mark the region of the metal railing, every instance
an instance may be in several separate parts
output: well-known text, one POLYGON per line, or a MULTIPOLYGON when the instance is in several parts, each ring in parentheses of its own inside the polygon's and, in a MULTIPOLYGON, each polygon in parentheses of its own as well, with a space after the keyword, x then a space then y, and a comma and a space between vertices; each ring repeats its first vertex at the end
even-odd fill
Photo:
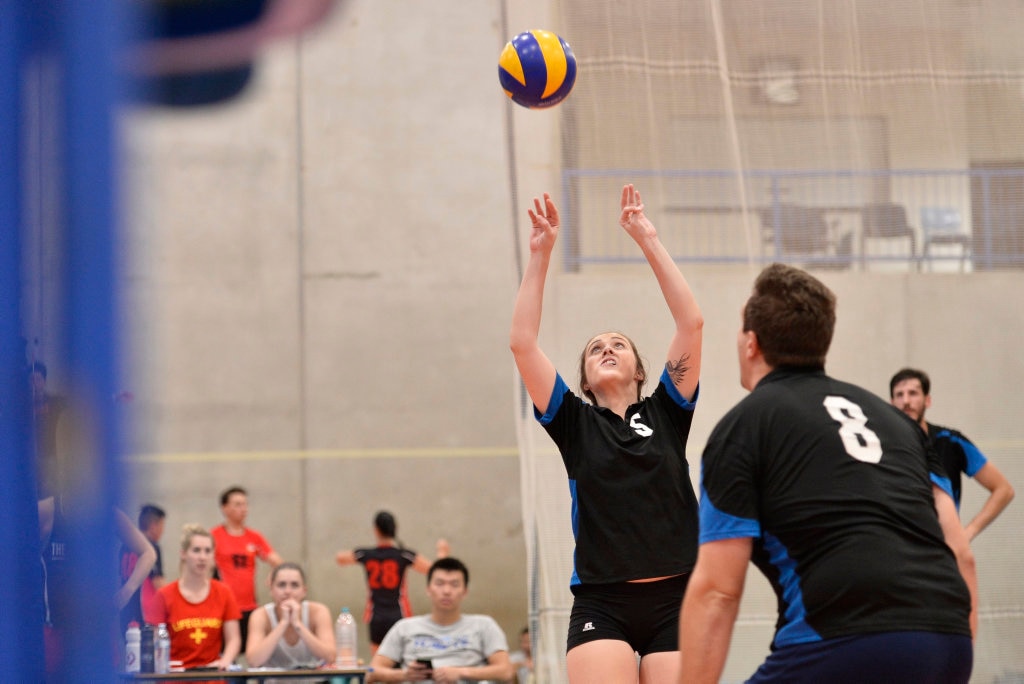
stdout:
POLYGON ((588 264, 634 263, 643 260, 630 239, 612 227, 621 183, 634 182, 642 189, 647 213, 673 257, 681 263, 735 263, 785 261, 839 268, 879 268, 883 265, 913 270, 952 270, 969 271, 1024 267, 1024 169, 894 170, 699 170, 569 169, 562 172, 564 266, 572 271, 588 264))

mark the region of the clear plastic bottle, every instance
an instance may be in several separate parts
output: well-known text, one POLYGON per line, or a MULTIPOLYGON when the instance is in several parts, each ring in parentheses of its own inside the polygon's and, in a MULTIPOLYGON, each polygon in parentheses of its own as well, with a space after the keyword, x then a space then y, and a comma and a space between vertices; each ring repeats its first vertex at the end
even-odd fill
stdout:
POLYGON ((126 633, 126 645, 124 666, 125 672, 131 673, 140 671, 140 649, 141 631, 139 625, 134 621, 129 623, 126 633))
POLYGON ((335 626, 335 635, 337 651, 335 666, 340 667, 355 667, 357 663, 357 628, 354 616, 350 612, 348 607, 344 607, 338 617, 335 626))
POLYGON ((170 639, 169 632, 165 623, 160 623, 155 634, 154 655, 154 672, 160 674, 164 674, 169 672, 170 664, 170 639))

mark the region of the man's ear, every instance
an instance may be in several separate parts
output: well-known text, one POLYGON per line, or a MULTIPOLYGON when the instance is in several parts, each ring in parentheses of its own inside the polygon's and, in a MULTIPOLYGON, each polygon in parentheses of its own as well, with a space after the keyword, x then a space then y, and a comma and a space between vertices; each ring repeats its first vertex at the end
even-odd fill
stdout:
POLYGON ((747 359, 754 359, 762 352, 755 331, 749 330, 744 332, 745 338, 744 353, 747 359))

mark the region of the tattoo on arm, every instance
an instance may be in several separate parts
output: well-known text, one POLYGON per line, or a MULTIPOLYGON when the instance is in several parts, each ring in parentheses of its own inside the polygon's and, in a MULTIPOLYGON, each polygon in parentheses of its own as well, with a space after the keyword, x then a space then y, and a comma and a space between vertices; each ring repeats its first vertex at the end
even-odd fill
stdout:
POLYGON ((684 378, 686 374, 691 368, 688 364, 690 357, 689 353, 684 353, 680 358, 674 361, 670 360, 666 363, 666 369, 674 384, 679 384, 684 378))

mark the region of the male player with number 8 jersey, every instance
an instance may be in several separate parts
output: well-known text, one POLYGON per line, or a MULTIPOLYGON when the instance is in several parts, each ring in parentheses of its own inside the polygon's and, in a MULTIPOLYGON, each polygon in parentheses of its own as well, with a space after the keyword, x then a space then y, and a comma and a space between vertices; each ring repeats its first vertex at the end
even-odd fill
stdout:
POLYGON ((883 399, 863 389, 828 377, 823 369, 835 322, 835 296, 824 284, 800 269, 773 263, 760 274, 743 311, 738 346, 741 384, 751 392, 719 422, 709 438, 702 460, 699 557, 683 602, 680 632, 683 683, 719 682, 724 666, 749 560, 763 573, 776 593, 779 612, 770 654, 749 682, 968 682, 973 660, 972 638, 976 625, 976 580, 974 560, 951 497, 949 481, 922 430, 883 399))
MULTIPOLYGON (((364 566, 369 593, 363 620, 369 624, 369 638, 372 654, 376 652, 386 633, 398 620, 411 615, 411 606, 406 592, 405 573, 408 567, 426 575, 432 563, 430 559, 402 546, 396 539, 397 525, 394 517, 389 511, 379 511, 374 518, 374 530, 377 546, 340 551, 336 555, 336 563, 341 566, 359 563, 364 566)), ((447 556, 450 549, 446 540, 438 539, 436 549, 438 558, 447 556)))

